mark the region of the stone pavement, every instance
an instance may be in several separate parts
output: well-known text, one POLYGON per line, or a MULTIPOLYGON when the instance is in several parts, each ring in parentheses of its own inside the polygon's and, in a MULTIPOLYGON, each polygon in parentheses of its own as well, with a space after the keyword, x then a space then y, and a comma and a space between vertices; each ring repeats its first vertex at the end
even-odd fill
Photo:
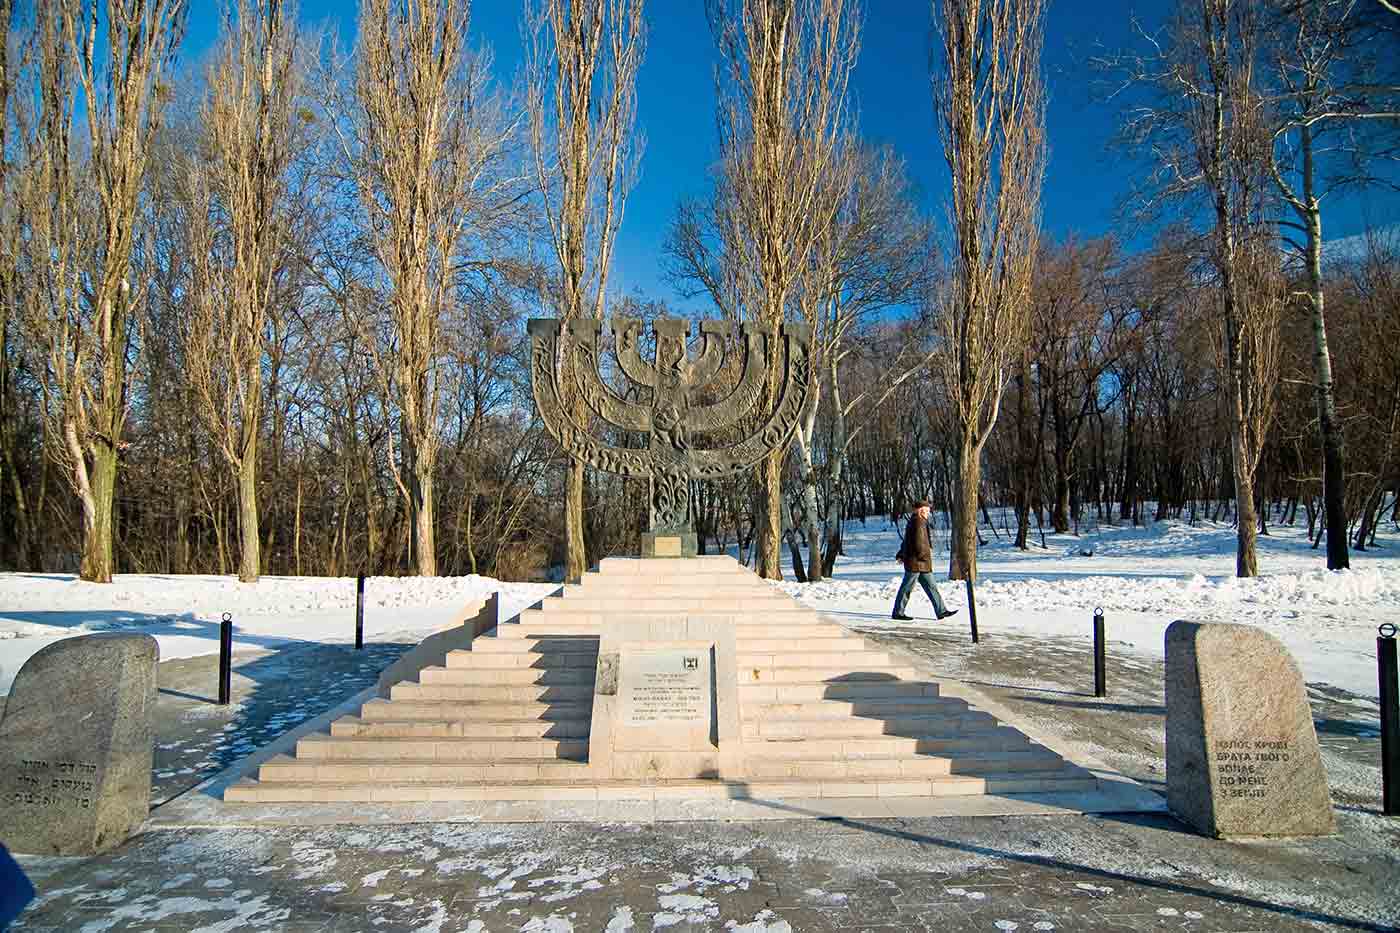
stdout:
MULTIPOLYGON (((150 830, 114 853, 88 860, 21 859, 42 894, 15 929, 60 931, 419 930, 434 933, 501 931, 737 930, 741 931, 1128 930, 1258 931, 1400 929, 1400 821, 1380 816, 1374 704, 1314 686, 1310 691, 1338 813, 1339 835, 1320 839, 1229 843, 1195 837, 1169 817, 1152 815, 850 818, 814 821, 618 823, 422 823, 364 826, 202 828, 188 825, 150 830)), ((1110 656, 1110 698, 1089 697, 1090 645, 1065 640, 1003 641, 990 633, 974 648, 964 628, 890 629, 875 621, 834 617, 916 658, 927 672, 973 682, 1021 726, 1054 735, 1151 786, 1162 778, 1162 663, 1110 656)), ((198 660, 184 663, 185 687, 166 686, 192 705, 163 717, 157 729, 168 755, 156 765, 188 782, 215 765, 214 754, 230 755, 330 706, 374 679, 364 669, 391 661, 326 646, 312 664, 298 663, 249 683, 239 726, 213 745, 197 698, 212 694, 213 682, 198 660)))

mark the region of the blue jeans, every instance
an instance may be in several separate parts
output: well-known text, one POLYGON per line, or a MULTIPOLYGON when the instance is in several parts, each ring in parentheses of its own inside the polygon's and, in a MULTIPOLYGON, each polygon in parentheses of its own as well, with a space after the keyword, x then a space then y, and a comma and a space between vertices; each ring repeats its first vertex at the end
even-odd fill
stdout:
POLYGON ((916 580, 922 587, 933 605, 936 617, 941 617, 946 614, 945 606, 929 572, 918 572, 906 570, 897 595, 892 615, 900 615, 904 614, 916 580))

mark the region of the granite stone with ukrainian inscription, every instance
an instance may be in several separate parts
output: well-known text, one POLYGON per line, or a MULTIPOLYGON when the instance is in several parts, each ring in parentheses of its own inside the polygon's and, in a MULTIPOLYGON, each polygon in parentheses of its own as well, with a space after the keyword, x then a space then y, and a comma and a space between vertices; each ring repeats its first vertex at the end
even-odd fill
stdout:
POLYGON ((149 811, 153 743, 152 712, 155 701, 158 644, 148 635, 101 633, 61 640, 43 648, 26 662, 15 679, 0 724, 0 841, 15 851, 28 854, 77 856, 96 854, 120 844, 143 823, 149 811))
POLYGON ((1176 815, 1207 836, 1226 837, 1319 835, 1337 831, 1305 685, 1296 662, 1276 638, 1254 626, 1176 621, 1166 632, 1166 760, 1168 805, 1176 815))

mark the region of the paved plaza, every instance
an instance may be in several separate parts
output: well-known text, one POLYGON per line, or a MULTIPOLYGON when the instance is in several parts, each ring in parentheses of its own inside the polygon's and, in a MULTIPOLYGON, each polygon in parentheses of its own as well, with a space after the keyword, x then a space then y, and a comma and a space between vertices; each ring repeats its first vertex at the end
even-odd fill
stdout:
MULTIPOLYGON (((1341 831, 1334 837, 1228 843, 1200 838, 1164 813, 927 817, 896 806, 817 819, 797 802, 742 804, 771 811, 762 820, 694 821, 658 802, 648 823, 568 821, 560 810, 542 822, 453 822, 391 822, 364 814, 352 825, 259 825, 259 816, 197 823, 186 786, 234 756, 353 695, 402 649, 390 645, 365 654, 323 645, 304 657, 257 655, 243 660, 236 705, 223 711, 208 704, 212 658, 169 663, 161 667, 159 742, 156 805, 149 830, 114 852, 92 859, 22 859, 42 895, 15 928, 26 931, 515 931, 737 930, 741 931, 1180 930, 1198 931, 1385 930, 1400 926, 1400 820, 1381 817, 1374 703, 1310 688, 1341 831)), ((834 618, 916 661, 927 675, 966 683, 988 708, 1155 789, 1162 781, 1162 664, 1110 655, 1110 697, 1100 700, 1089 695, 1091 653, 1087 642, 985 638, 974 648, 962 628, 929 626, 928 634, 883 631, 877 619, 834 618)), ((516 803, 521 820, 546 819, 551 812, 516 803)))

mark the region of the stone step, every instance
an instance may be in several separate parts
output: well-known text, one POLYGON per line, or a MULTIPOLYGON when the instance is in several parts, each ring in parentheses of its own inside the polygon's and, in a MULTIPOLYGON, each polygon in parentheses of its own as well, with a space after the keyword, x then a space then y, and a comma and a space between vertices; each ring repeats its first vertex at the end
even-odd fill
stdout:
POLYGON ((740 647, 736 653, 736 665, 739 670, 756 669, 838 667, 848 670, 862 670, 895 666, 887 652, 862 648, 841 652, 830 652, 823 650, 808 650, 808 645, 791 645, 789 650, 774 652, 756 652, 740 647))
POLYGON ((570 654, 579 653, 596 655, 599 642, 597 634, 576 636, 564 636, 553 638, 490 637, 478 637, 472 644, 471 652, 482 655, 552 654, 570 654))
POLYGON ((905 697, 938 697, 938 684, 919 681, 899 680, 855 680, 841 682, 815 683, 739 683, 738 688, 741 707, 747 709, 754 704, 760 705, 825 700, 863 701, 873 699, 905 697))
POLYGON ((591 668, 596 667, 597 651, 572 653, 554 652, 479 652, 474 650, 452 650, 446 654, 446 667, 450 669, 477 669, 481 670, 591 668))
POLYGON ((749 758, 746 766, 755 779, 847 780, 875 781, 914 778, 935 778, 940 776, 1033 771, 1047 773, 1070 767, 1059 756, 1044 750, 998 750, 965 753, 952 756, 924 756, 833 760, 781 758, 749 758))
POLYGON ((501 703, 570 701, 586 701, 591 703, 594 688, 592 684, 463 685, 402 682, 391 687, 390 700, 487 701, 501 703))
POLYGON ((467 701, 435 700, 372 700, 362 706, 360 718, 366 721, 399 721, 432 720, 481 722, 538 720, 543 721, 560 721, 591 718, 592 705, 591 696, 588 700, 556 702, 494 702, 487 700, 467 701))
POLYGON ((782 684, 834 684, 871 682, 890 683, 918 677, 918 673, 913 667, 900 665, 887 661, 883 664, 871 663, 860 669, 844 666, 796 666, 792 663, 779 667, 739 667, 740 686, 769 683, 782 684))
POLYGON ((996 718, 984 712, 953 713, 941 715, 897 716, 886 718, 840 718, 744 720, 741 725, 742 735, 769 738, 828 738, 882 735, 911 736, 981 730, 995 726, 996 718))
POLYGON ((367 720, 348 715, 332 723, 330 735, 337 738, 357 737, 378 738, 459 738, 469 736, 485 738, 586 738, 590 732, 591 721, 588 717, 556 720, 536 719, 484 721, 440 719, 436 720, 391 720, 377 719, 367 720))
POLYGON ((746 721, 761 721, 791 719, 810 721, 817 720, 859 718, 885 719, 906 716, 964 715, 970 707, 961 698, 945 698, 935 694, 931 696, 878 697, 852 700, 820 699, 792 702, 762 703, 745 703, 742 710, 742 718, 746 721))
POLYGON ((838 624, 822 621, 815 613, 810 613, 806 622, 754 621, 748 616, 734 623, 736 647, 755 639, 774 640, 787 640, 791 644, 803 643, 812 640, 843 636, 848 633, 838 624))
POLYGON ((736 652, 740 655, 790 652, 841 653, 864 650, 867 646, 864 639, 856 636, 833 634, 813 637, 805 636, 799 643, 791 639, 777 638, 748 638, 736 639, 736 652))
POLYGON ((505 785, 490 782, 468 783, 387 779, 383 782, 354 781, 314 781, 241 782, 226 789, 226 802, 292 803, 315 802, 376 802, 391 803, 445 801, 617 799, 784 799, 854 797, 937 797, 1093 791, 1098 785, 1093 775, 1077 771, 987 773, 975 776, 953 776, 867 781, 769 780, 741 782, 702 781, 668 781, 651 784, 591 783, 568 782, 567 775, 551 781, 505 785))
POLYGON ((419 671, 419 684, 426 685, 565 685, 592 684, 596 675, 595 667, 565 667, 548 669, 528 667, 514 668, 442 667, 430 666, 419 671))
POLYGON ((498 759, 480 762, 401 758, 375 760, 307 759, 278 756, 264 763, 259 770, 259 782, 306 782, 327 783, 350 782, 495 782, 498 786, 502 783, 578 779, 586 773, 586 763, 575 760, 541 759, 498 759))
POLYGON ((706 614, 723 615, 746 613, 765 613, 776 611, 798 611, 803 608, 782 594, 747 593, 742 595, 722 596, 698 588, 693 594, 674 598, 656 598, 640 592, 613 592, 606 595, 598 594, 571 593, 561 598, 550 598, 543 601, 537 610, 533 608, 527 611, 538 611, 551 616, 557 613, 581 612, 662 615, 684 613, 690 608, 702 608, 706 614))
POLYGON ((846 633, 839 625, 823 621, 809 610, 796 610, 791 613, 764 613, 760 622, 750 615, 712 617, 706 614, 677 615, 580 613, 576 615, 558 613, 547 615, 527 610, 516 621, 503 624, 498 628, 498 639, 549 640, 572 637, 591 636, 597 638, 604 621, 669 622, 695 620, 733 626, 737 643, 754 639, 796 641, 841 637, 846 633))
POLYGON ((356 737, 344 738, 313 734, 298 741, 296 747, 297 760, 385 760, 406 759, 452 761, 488 761, 494 759, 564 759, 581 760, 587 757, 588 741, 579 738, 495 737, 470 736, 454 738, 356 737))
POLYGON ((993 728, 957 734, 915 736, 867 736, 843 738, 774 738, 750 737, 745 739, 745 754, 754 758, 801 758, 827 760, 873 758, 891 758, 912 755, 955 755, 962 752, 982 752, 996 750, 1026 749, 1030 747, 1027 738, 1016 730, 1004 727, 993 728))

